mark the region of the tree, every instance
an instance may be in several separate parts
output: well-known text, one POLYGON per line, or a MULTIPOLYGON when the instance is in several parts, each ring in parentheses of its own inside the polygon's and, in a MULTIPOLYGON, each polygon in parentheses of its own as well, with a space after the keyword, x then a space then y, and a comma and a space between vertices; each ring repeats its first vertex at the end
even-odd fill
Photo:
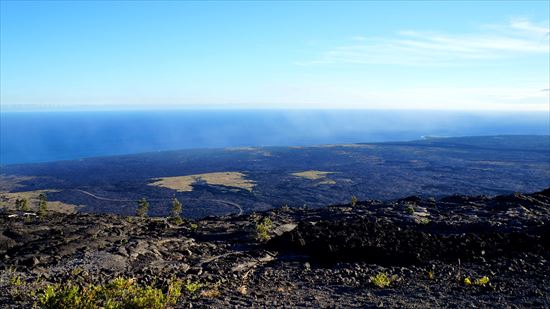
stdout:
POLYGON ((18 211, 22 210, 21 209, 21 201, 20 199, 16 199, 15 204, 15 209, 18 211))
POLYGON ((43 193, 42 192, 39 196, 38 209, 37 213, 39 217, 44 217, 47 213, 48 209, 47 208, 47 198, 45 194, 43 193))
POLYGON ((182 222, 181 215, 182 209, 183 207, 181 202, 175 197, 174 197, 172 201, 171 214, 171 218, 170 218, 174 223, 179 224, 182 222))
POLYGON ((354 207, 357 205, 358 200, 356 196, 354 195, 352 195, 351 200, 351 206, 354 207))
POLYGON ((28 199, 24 198, 23 197, 20 201, 20 206, 19 206, 21 211, 26 212, 30 211, 29 205, 28 203, 28 199))
POLYGON ((136 216, 143 217, 147 217, 148 213, 149 205, 148 201, 144 198, 143 198, 139 201, 138 202, 138 207, 136 211, 136 216))

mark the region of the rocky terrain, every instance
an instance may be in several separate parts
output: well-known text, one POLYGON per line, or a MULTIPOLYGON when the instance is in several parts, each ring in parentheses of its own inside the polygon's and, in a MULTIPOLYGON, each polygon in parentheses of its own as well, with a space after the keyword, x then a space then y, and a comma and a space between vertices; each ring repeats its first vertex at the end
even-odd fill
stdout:
POLYGON ((180 278, 187 284, 174 307, 330 307, 451 308, 482 307, 521 308, 525 307, 546 308, 550 305, 550 188, 538 193, 472 197, 455 195, 439 199, 412 197, 386 202, 370 200, 316 209, 283 207, 271 211, 184 221, 179 225, 163 218, 144 218, 94 214, 51 214, 43 218, 7 211, 0 215, 0 308, 27 308, 41 305, 38 301, 41 291, 50 284, 76 285, 101 284, 120 276, 158 287, 171 278, 180 278))

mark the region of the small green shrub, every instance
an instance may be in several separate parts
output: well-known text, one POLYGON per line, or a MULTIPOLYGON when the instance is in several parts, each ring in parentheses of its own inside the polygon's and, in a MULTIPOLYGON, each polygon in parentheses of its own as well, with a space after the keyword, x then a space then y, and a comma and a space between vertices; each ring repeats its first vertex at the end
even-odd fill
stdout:
POLYGON ((178 199, 174 197, 172 204, 171 210, 170 221, 171 222, 178 225, 182 223, 181 213, 183 208, 182 204, 178 199))
POLYGON ((354 207, 357 205, 358 200, 356 196, 354 195, 352 195, 351 200, 351 206, 354 207))
POLYGON ((24 198, 20 199, 16 199, 15 202, 15 210, 25 212, 30 211, 29 204, 29 200, 25 199, 27 198, 24 198))
POLYGON ((83 287, 71 284, 61 285, 48 285, 38 293, 38 303, 42 308, 77 309, 99 308, 112 309, 122 309, 126 308, 139 309, 144 308, 161 309, 173 306, 181 295, 182 284, 182 280, 171 280, 168 285, 165 293, 159 288, 149 285, 142 286, 138 285, 134 279, 129 279, 120 277, 116 278, 104 285, 90 285, 83 287))
POLYGON ((409 215, 413 215, 414 213, 414 209, 413 207, 409 205, 409 206, 406 207, 405 210, 409 215))
POLYGON ((370 277, 370 283, 379 288, 385 288, 389 286, 396 280, 395 276, 390 277, 385 273, 379 272, 379 273, 372 277, 370 277))
POLYGON ((198 224, 195 223, 191 223, 190 226, 190 230, 192 231, 196 231, 198 228, 198 224))
POLYGON ((489 282, 489 278, 486 276, 482 276, 484 277, 479 278, 474 281, 474 284, 480 286, 484 286, 488 284, 489 282))
POLYGON ((185 289, 192 294, 196 293, 199 289, 201 289, 203 285, 202 284, 197 282, 193 282, 189 280, 188 280, 186 284, 185 285, 185 289))
POLYGON ((148 201, 144 198, 143 198, 139 201, 138 202, 138 207, 136 211, 136 216, 141 217, 147 217, 148 213, 149 205, 148 201))
POLYGON ((270 239, 269 231, 270 232, 272 228, 272 222, 270 218, 267 217, 262 220, 262 222, 256 224, 256 238, 261 241, 266 241, 270 239))
POLYGON ((467 286, 473 285, 478 286, 486 286, 489 282, 490 281, 488 277, 487 276, 483 276, 472 281, 473 280, 469 277, 466 277, 463 282, 467 286))
POLYGON ((47 206, 47 199, 45 194, 43 193, 42 192, 39 196, 39 200, 38 207, 37 215, 40 217, 44 217, 46 216, 48 211, 47 206))
POLYGON ((24 198, 20 200, 20 210, 24 212, 29 212, 30 210, 28 199, 24 198))
POLYGON ((62 288, 58 286, 48 285, 42 292, 39 296, 39 302, 42 308, 54 309, 55 308, 92 308, 93 304, 89 302, 89 298, 86 296, 90 294, 83 291, 83 293, 80 292, 80 288, 76 286, 67 286, 62 288))
POLYGON ((23 280, 22 280, 20 275, 15 275, 10 278, 10 285, 14 287, 19 287, 23 285, 24 284, 23 280))

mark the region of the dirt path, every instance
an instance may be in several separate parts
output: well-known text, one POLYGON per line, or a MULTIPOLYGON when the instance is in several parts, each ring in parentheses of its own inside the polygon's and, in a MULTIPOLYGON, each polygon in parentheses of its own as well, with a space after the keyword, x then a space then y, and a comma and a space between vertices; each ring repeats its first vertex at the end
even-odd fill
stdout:
POLYGON ((243 214, 243 210, 241 206, 239 204, 229 201, 214 199, 206 199, 209 201, 217 202, 228 205, 232 206, 238 209, 238 213, 235 215, 239 216, 243 214))
MULTIPOLYGON (((79 189, 75 189, 73 190, 89 196, 95 199, 104 201, 117 202, 131 202, 135 203, 139 201, 139 200, 118 199, 114 199, 98 196, 94 194, 84 190, 79 189)), ((237 209, 236 215, 239 216, 243 214, 243 210, 241 206, 238 204, 230 201, 215 199, 200 199, 203 201, 208 201, 223 204, 227 206, 227 205, 233 207, 237 209)), ((170 199, 146 199, 149 201, 168 201, 172 199, 170 199)), ((188 199, 198 200, 199 199, 189 198, 188 199)))

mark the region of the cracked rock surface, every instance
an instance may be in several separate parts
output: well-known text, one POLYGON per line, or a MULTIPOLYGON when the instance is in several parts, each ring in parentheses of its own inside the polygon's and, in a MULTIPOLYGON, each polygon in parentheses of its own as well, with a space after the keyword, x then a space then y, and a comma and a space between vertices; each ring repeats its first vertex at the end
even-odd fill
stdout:
POLYGON ((73 282, 79 284, 102 283, 118 276, 135 278, 140 282, 153 284, 176 278, 202 283, 202 288, 196 292, 184 292, 176 307, 383 307, 398 308, 533 307, 544 308, 550 306, 550 188, 542 192, 491 197, 485 196, 451 196, 437 200, 411 197, 393 201, 361 201, 354 205, 337 205, 316 209, 298 208, 282 208, 266 212, 224 217, 210 217, 175 225, 162 218, 142 218, 92 214, 52 215, 42 219, 0 214, 0 308, 27 308, 33 305, 30 288, 36 290, 40 284, 73 282), (270 240, 265 242, 257 240, 256 227, 267 216, 273 223, 269 230, 270 240), (372 278, 381 272, 391 278, 390 285, 382 289, 373 284, 372 278), (490 279, 486 285, 464 284, 465 277, 474 280, 485 276, 490 279), (20 277, 25 283, 14 289, 13 277, 20 277), (205 293, 215 287, 218 293, 205 293))

